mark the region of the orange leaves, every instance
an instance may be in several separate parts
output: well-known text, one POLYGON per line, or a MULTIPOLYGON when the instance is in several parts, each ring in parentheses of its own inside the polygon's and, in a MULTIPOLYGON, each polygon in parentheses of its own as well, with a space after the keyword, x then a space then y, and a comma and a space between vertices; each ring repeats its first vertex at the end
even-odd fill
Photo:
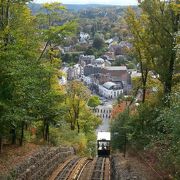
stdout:
POLYGON ((121 102, 113 107, 112 114, 112 119, 116 118, 118 114, 124 112, 124 111, 126 108, 128 104, 127 101, 122 101, 124 102, 121 102))

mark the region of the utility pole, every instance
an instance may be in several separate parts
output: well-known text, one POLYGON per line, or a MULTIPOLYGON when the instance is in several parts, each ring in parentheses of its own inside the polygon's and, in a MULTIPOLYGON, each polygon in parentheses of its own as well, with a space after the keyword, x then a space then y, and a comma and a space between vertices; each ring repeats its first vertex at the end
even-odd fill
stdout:
POLYGON ((126 156, 126 151, 127 141, 126 132, 126 128, 123 129, 125 129, 124 136, 124 159, 126 156))

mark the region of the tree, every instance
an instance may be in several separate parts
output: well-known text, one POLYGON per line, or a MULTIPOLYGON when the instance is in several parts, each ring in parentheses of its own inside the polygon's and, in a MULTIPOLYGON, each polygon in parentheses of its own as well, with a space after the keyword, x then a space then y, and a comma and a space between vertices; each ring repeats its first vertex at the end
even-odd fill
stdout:
POLYGON ((16 143, 18 138, 21 146, 23 144, 25 127, 29 126, 36 121, 43 121, 43 137, 47 142, 49 139, 49 126, 56 123, 56 118, 61 112, 61 103, 63 99, 62 96, 63 92, 58 83, 58 78, 59 74, 58 71, 60 64, 59 55, 56 48, 64 39, 65 36, 70 34, 75 28, 74 23, 65 24, 56 28, 53 27, 54 20, 52 23, 51 18, 57 15, 55 11, 59 8, 54 6, 55 4, 47 6, 49 15, 48 13, 43 22, 48 22, 50 26, 45 30, 39 30, 35 20, 37 20, 31 13, 26 4, 27 1, 19 1, 15 2, 7 1, 1 1, 0 6, 1 12, 0 17, 1 21, 0 26, 0 71, 0 124, 2 128, 0 131, 0 146, 2 151, 3 139, 9 139, 10 134, 12 137, 12 143, 16 143), (41 50, 41 46, 45 42, 45 47, 41 50))
POLYGON ((104 45, 104 40, 102 39, 103 38, 98 35, 96 35, 93 42, 93 47, 99 50, 103 48, 105 44, 104 45))
POLYGON ((83 111, 83 107, 86 105, 86 101, 88 100, 90 95, 89 91, 81 82, 77 81, 71 81, 67 86, 66 104, 68 113, 67 114, 66 118, 69 123, 70 123, 71 129, 71 130, 75 130, 75 129, 77 125, 78 132, 79 134, 80 130, 79 117, 81 111, 83 111))
POLYGON ((95 106, 96 108, 99 104, 100 106, 100 100, 98 96, 93 96, 89 99, 88 103, 88 107, 89 106, 95 109, 95 106))
MULTIPOLYGON (((164 86, 164 99, 165 105, 170 105, 170 99, 169 97, 171 93, 172 85, 172 81, 175 67, 178 61, 176 44, 175 37, 179 27, 178 23, 180 15, 174 11, 175 1, 168 1, 170 2, 155 0, 145 0, 139 4, 142 10, 141 17, 143 16, 144 20, 141 19, 133 15, 133 19, 137 21, 134 22, 140 22, 137 27, 139 32, 136 32, 138 38, 134 36, 137 41, 142 40, 139 42, 145 42, 146 44, 145 49, 149 57, 150 61, 152 65, 152 69, 159 75, 159 78, 164 86), (144 39, 138 35, 141 27, 143 30, 143 34, 146 35, 144 39), (145 22, 145 27, 144 25, 145 22), (139 27, 140 24, 140 29, 139 27)), ((140 54, 144 48, 140 47, 139 50, 140 54)))
POLYGON ((142 88, 143 92, 143 96, 142 100, 143 104, 145 102, 147 85, 147 80, 148 74, 151 68, 151 60, 153 60, 153 56, 150 53, 149 49, 149 45, 147 41, 147 37, 148 35, 145 29, 147 25, 147 18, 143 13, 142 15, 137 17, 135 13, 132 9, 129 8, 126 14, 126 20, 130 29, 131 34, 132 32, 133 38, 132 42, 133 44, 133 53, 139 63, 141 72, 141 81, 142 85, 140 87, 142 88))
POLYGON ((56 48, 58 46, 63 43, 66 38, 64 37, 68 36, 67 37, 72 35, 76 32, 76 28, 77 26, 75 21, 71 21, 64 23, 61 22, 61 20, 60 16, 63 10, 64 12, 65 10, 64 5, 63 7, 61 3, 53 2, 55 3, 45 3, 43 6, 44 9, 46 13, 42 14, 38 14, 37 17, 41 28, 42 26, 42 37, 45 44, 41 53, 38 59, 39 60, 41 59, 46 52, 48 52, 51 54, 50 59, 52 56, 53 52, 56 48), (48 51, 45 50, 49 49, 48 50, 48 51), (51 53, 52 50, 52 55, 51 53))
POLYGON ((45 13, 43 14, 39 14, 37 17, 39 21, 40 25, 40 27, 43 27, 41 32, 43 41, 45 45, 44 46, 38 59, 39 62, 43 59, 43 64, 45 68, 44 77, 42 78, 46 79, 46 81, 41 91, 43 96, 40 96, 39 107, 38 106, 40 119, 43 121, 43 137, 45 141, 49 141, 49 127, 58 113, 56 111, 61 98, 61 92, 58 92, 57 88, 54 87, 57 86, 58 82, 59 69, 60 65, 60 61, 58 49, 57 47, 62 44, 65 39, 66 36, 69 36, 75 33, 76 29, 76 23, 71 21, 72 22, 63 23, 62 25, 60 15, 65 9, 60 3, 45 3, 43 6, 45 13), (46 105, 44 109, 44 106, 44 102, 46 102, 46 105))
POLYGON ((127 111, 122 112, 124 113, 119 114, 113 122, 112 121, 111 127, 111 131, 112 137, 111 141, 112 145, 111 143, 113 149, 119 149, 123 150, 122 149, 125 145, 126 142, 124 140, 126 137, 126 129, 128 128, 127 125, 128 119, 129 117, 127 111))
POLYGON ((90 48, 88 48, 85 53, 87 54, 85 55, 94 55, 94 53, 95 49, 92 47, 90 48))
POLYGON ((112 118, 115 119, 119 114, 124 112, 128 105, 126 100, 126 103, 125 101, 121 101, 120 103, 119 101, 117 105, 114 105, 113 109, 111 115, 112 113, 112 118))
POLYGON ((12 143, 16 143, 17 134, 20 141, 20 145, 22 145, 24 125, 24 121, 29 121, 29 110, 30 110, 28 101, 33 95, 34 91, 28 91, 36 84, 32 83, 35 82, 34 77, 32 72, 37 70, 39 65, 35 59, 39 46, 35 24, 34 18, 31 14, 29 10, 25 5, 26 1, 21 2, 21 1, 13 3, 10 1, 4 1, 0 3, 1 13, 0 17, 2 21, 1 20, 0 34, 1 32, 0 41, 0 57, 1 63, 0 68, 2 73, 0 86, 0 100, 1 108, 4 112, 0 116, 0 123, 2 128, 0 134, 1 144, 3 139, 8 137, 10 131, 12 135, 12 143), (22 132, 17 132, 20 128, 21 126, 22 132))

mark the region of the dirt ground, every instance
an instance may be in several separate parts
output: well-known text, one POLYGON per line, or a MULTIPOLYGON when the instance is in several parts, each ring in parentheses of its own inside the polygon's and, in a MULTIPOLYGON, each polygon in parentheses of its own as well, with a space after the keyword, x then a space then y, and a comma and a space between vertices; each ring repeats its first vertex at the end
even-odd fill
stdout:
POLYGON ((40 148, 40 146, 34 144, 28 143, 21 147, 16 145, 10 145, 4 146, 3 152, 4 153, 0 154, 0 174, 5 174, 15 166, 18 164, 19 164, 24 160, 30 156, 40 148))
MULTIPOLYGON (((141 159, 140 158, 130 154, 127 154, 125 158, 124 157, 122 153, 117 153, 113 155, 112 160, 114 166, 112 171, 113 175, 114 173, 113 180, 159 180, 164 179, 159 173, 153 172, 155 171, 151 168, 141 159)), ((170 178, 166 178, 165 179, 169 179, 170 178)))

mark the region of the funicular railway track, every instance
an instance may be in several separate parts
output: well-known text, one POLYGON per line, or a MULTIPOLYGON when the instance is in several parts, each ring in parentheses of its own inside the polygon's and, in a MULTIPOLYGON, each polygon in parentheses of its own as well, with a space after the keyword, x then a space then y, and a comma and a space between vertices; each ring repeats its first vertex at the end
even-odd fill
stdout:
POLYGON ((87 158, 72 157, 72 158, 68 160, 59 166, 49 179, 50 180, 78 180, 83 170, 88 163, 92 161, 93 160, 91 160, 87 158))
POLYGON ((101 157, 97 159, 94 169, 92 176, 92 178, 90 179, 95 180, 102 180, 104 176, 104 168, 105 164, 104 166, 105 162, 105 158, 104 158, 101 157))
POLYGON ((94 169, 92 175, 91 180, 110 180, 110 169, 109 162, 109 158, 99 157, 98 159, 97 157, 96 163, 94 167, 94 169))
POLYGON ((59 166, 58 168, 49 179, 50 180, 110 180, 109 175, 110 174, 109 171, 108 158, 95 158, 94 160, 86 158, 84 158, 72 157, 72 158, 68 160, 59 166))

